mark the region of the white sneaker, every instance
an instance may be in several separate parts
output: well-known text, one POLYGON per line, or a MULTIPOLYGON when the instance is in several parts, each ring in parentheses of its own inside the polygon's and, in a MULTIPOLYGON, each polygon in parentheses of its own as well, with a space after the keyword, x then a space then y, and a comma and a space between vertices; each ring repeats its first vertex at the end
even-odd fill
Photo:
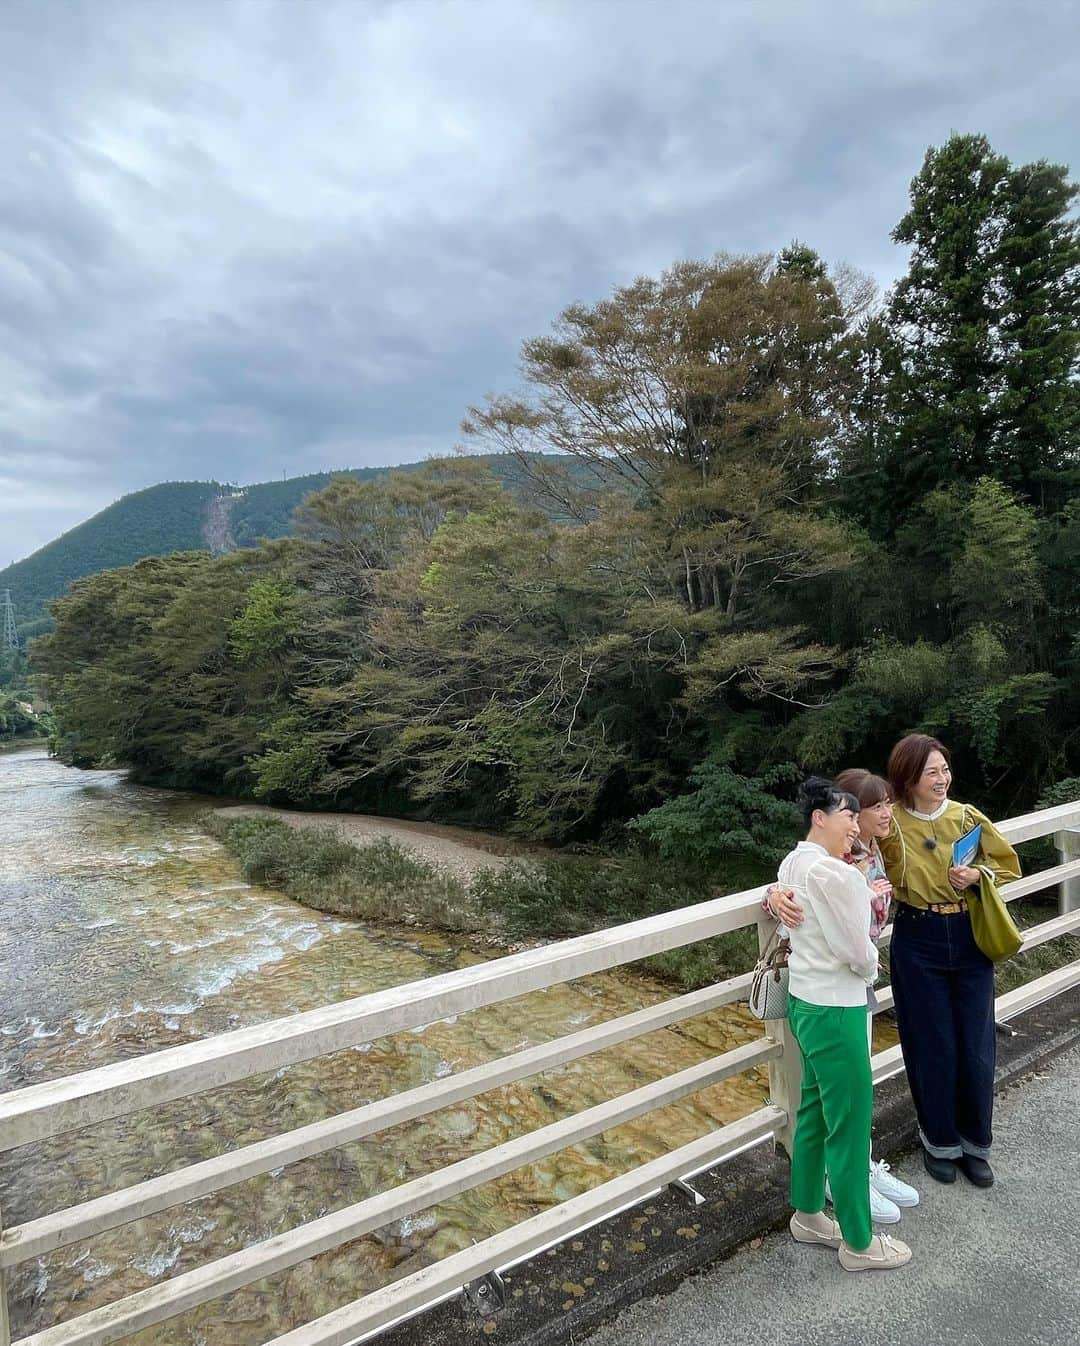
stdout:
MULTIPOLYGON (((872 1222, 880 1224, 892 1224, 899 1223, 901 1219, 901 1212, 897 1204, 876 1190, 871 1179, 869 1191, 872 1222)), ((826 1179, 825 1193, 828 1200, 832 1202, 832 1196, 828 1179, 826 1179)))
POLYGON ((846 1243, 842 1243, 838 1253, 838 1258, 842 1267, 849 1272, 899 1268, 911 1260, 911 1249, 904 1243, 887 1235, 874 1235, 867 1249, 860 1251, 852 1250, 846 1243))
POLYGON ((841 1247, 843 1240, 838 1223, 822 1212, 810 1214, 796 1211, 789 1220, 789 1229, 795 1240, 801 1243, 818 1244, 837 1249, 841 1247))
POLYGON ((900 1208, 910 1208, 918 1205, 920 1199, 918 1191, 912 1186, 904 1182, 891 1173, 889 1164, 885 1161, 870 1161, 870 1180, 871 1190, 900 1208))

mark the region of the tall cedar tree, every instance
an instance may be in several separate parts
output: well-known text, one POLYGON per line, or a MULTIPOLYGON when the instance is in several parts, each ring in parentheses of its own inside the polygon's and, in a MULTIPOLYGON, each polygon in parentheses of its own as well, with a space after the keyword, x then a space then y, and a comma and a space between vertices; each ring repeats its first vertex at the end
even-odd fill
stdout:
POLYGON ((891 315, 894 328, 893 430, 884 447, 886 517, 875 522, 890 535, 914 503, 936 488, 989 475, 1045 506, 1060 506, 1075 482, 1080 431, 1080 389, 1077 385, 1080 305, 1080 232, 1068 211, 1078 189, 1067 181, 1067 168, 1042 162, 1014 168, 982 135, 954 135, 942 148, 931 148, 911 186, 911 206, 892 234, 895 241, 912 246, 909 270, 892 292, 891 315))

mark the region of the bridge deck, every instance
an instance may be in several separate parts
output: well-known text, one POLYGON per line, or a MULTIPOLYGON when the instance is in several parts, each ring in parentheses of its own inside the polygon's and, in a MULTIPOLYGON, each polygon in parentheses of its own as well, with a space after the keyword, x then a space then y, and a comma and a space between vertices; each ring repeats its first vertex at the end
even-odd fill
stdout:
POLYGON ((711 1271, 686 1281, 672 1294, 631 1307, 589 1339, 589 1346, 749 1346, 1023 1346, 1060 1346, 1080 1340, 1080 1282, 1080 1222, 1076 1211, 1080 1190, 1080 1048, 1073 1048, 1040 1074, 998 1095, 995 1119, 996 1186, 980 1192, 961 1179, 952 1188, 935 1184, 912 1156, 895 1166, 898 1173, 920 1187, 922 1203, 891 1230, 913 1246, 914 1260, 900 1271, 852 1275, 841 1270, 832 1251, 796 1245, 785 1232, 768 1235, 758 1248, 747 1247, 711 1271))

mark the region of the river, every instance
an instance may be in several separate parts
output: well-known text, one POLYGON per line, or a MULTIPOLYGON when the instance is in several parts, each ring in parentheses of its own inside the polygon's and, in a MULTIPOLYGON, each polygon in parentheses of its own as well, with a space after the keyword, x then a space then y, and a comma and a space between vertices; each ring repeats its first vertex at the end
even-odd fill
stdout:
MULTIPOLYGON (((0 750, 0 1089, 5 1091, 475 963, 485 957, 453 937, 379 928, 318 913, 243 881, 232 858, 200 826, 206 799, 130 784, 122 772, 73 770, 49 759, 39 746, 0 750)), ((37 1331, 706 1058, 757 1036, 761 1026, 732 1007, 602 1053, 22 1265, 9 1278, 14 1336, 37 1331)), ((673 994, 653 978, 613 972, 430 1025, 0 1156, 0 1207, 6 1227, 609 1018, 673 994)), ((253 1346, 761 1105, 767 1088, 761 1071, 736 1078, 668 1108, 130 1338, 144 1346, 253 1346)))

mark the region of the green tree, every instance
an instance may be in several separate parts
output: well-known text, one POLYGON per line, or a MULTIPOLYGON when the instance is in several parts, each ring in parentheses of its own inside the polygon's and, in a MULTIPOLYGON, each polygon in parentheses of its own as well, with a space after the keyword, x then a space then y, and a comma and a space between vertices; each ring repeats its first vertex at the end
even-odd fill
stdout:
POLYGON ((733 860, 777 864, 794 844, 799 832, 799 815, 795 806, 776 797, 776 788, 788 784, 793 771, 789 768, 774 769, 763 776, 750 778, 740 775, 721 762, 706 759, 690 773, 691 792, 677 796, 632 821, 629 828, 652 841, 663 858, 682 864, 693 863, 715 868, 733 860))
POLYGON ((911 183, 911 206, 892 233, 895 241, 912 247, 908 269, 893 291, 891 311, 903 348, 903 362, 896 384, 898 430, 887 457, 893 507, 898 513, 934 487, 991 473, 993 464, 993 434, 998 410, 995 405, 1003 358, 996 336, 1000 321, 999 254, 1004 197, 1009 168, 1007 158, 995 153, 984 136, 955 134, 943 147, 929 149, 922 168, 911 183))
POLYGON ((528 461, 538 448, 554 449, 621 486, 624 503, 590 501, 601 547, 609 550, 596 564, 619 571, 643 626, 670 618, 669 603, 691 614, 702 614, 697 644, 714 645, 701 684, 716 693, 730 682, 755 683, 750 669, 784 668, 781 678, 764 677, 754 691, 786 696, 830 660, 793 622, 778 622, 778 595, 809 578, 846 568, 853 558, 853 529, 830 518, 820 503, 820 486, 831 471, 854 389, 850 348, 870 293, 865 283, 837 285, 813 252, 795 244, 779 258, 726 258, 674 266, 658 280, 643 278, 593 307, 573 306, 563 313, 552 336, 525 342, 522 364, 535 393, 531 399, 496 398, 470 412, 466 432, 528 461), (618 526, 637 535, 629 548, 610 532, 622 509, 631 511, 618 526), (753 628, 754 640, 735 641, 735 628, 753 628), (809 677, 789 676, 801 662, 809 677))
POLYGON ((0 741, 13 738, 30 736, 41 732, 39 722, 30 709, 28 704, 15 694, 8 692, 0 692, 0 741))
POLYGON ((1038 556, 1038 520, 1034 511, 1015 498, 1001 483, 989 477, 976 482, 964 504, 960 522, 961 543, 952 565, 949 580, 952 604, 961 627, 982 623, 1006 632, 1017 654, 1030 653, 1037 637, 1036 618, 1046 611, 1041 568, 1038 556))
POLYGON ((633 495, 646 494, 672 466, 689 468, 705 481, 723 468, 749 460, 779 470, 787 489, 800 499, 808 497, 834 446, 847 396, 845 342, 866 306, 866 285, 838 287, 805 250, 792 249, 781 257, 719 257, 711 262, 681 262, 656 279, 641 278, 591 307, 573 305, 562 313, 551 336, 530 339, 523 346, 523 370, 535 394, 530 398, 496 397, 469 412, 465 433, 517 456, 528 473, 537 451, 557 451, 593 470, 599 488, 618 482, 633 495))
POLYGON ((886 441, 883 455, 893 526, 920 497, 937 487, 990 475, 1030 499, 1048 499, 1076 476, 1080 443, 1080 392, 1076 380, 1080 350, 1080 233, 1069 208, 1077 192, 1063 167, 1039 162, 1015 168, 980 135, 954 135, 942 148, 931 148, 911 185, 911 206, 894 231, 894 240, 911 247, 908 270, 894 288, 890 310, 899 355, 892 382, 893 432, 886 441))
POLYGON ((998 249, 1001 271, 1001 324, 1005 385, 999 401, 1001 477, 1006 483, 1053 509, 1080 486, 1080 269, 1080 225, 1072 208, 1080 188, 1068 181, 1068 168, 1040 161, 1011 170, 1004 189, 1002 238, 998 249))

